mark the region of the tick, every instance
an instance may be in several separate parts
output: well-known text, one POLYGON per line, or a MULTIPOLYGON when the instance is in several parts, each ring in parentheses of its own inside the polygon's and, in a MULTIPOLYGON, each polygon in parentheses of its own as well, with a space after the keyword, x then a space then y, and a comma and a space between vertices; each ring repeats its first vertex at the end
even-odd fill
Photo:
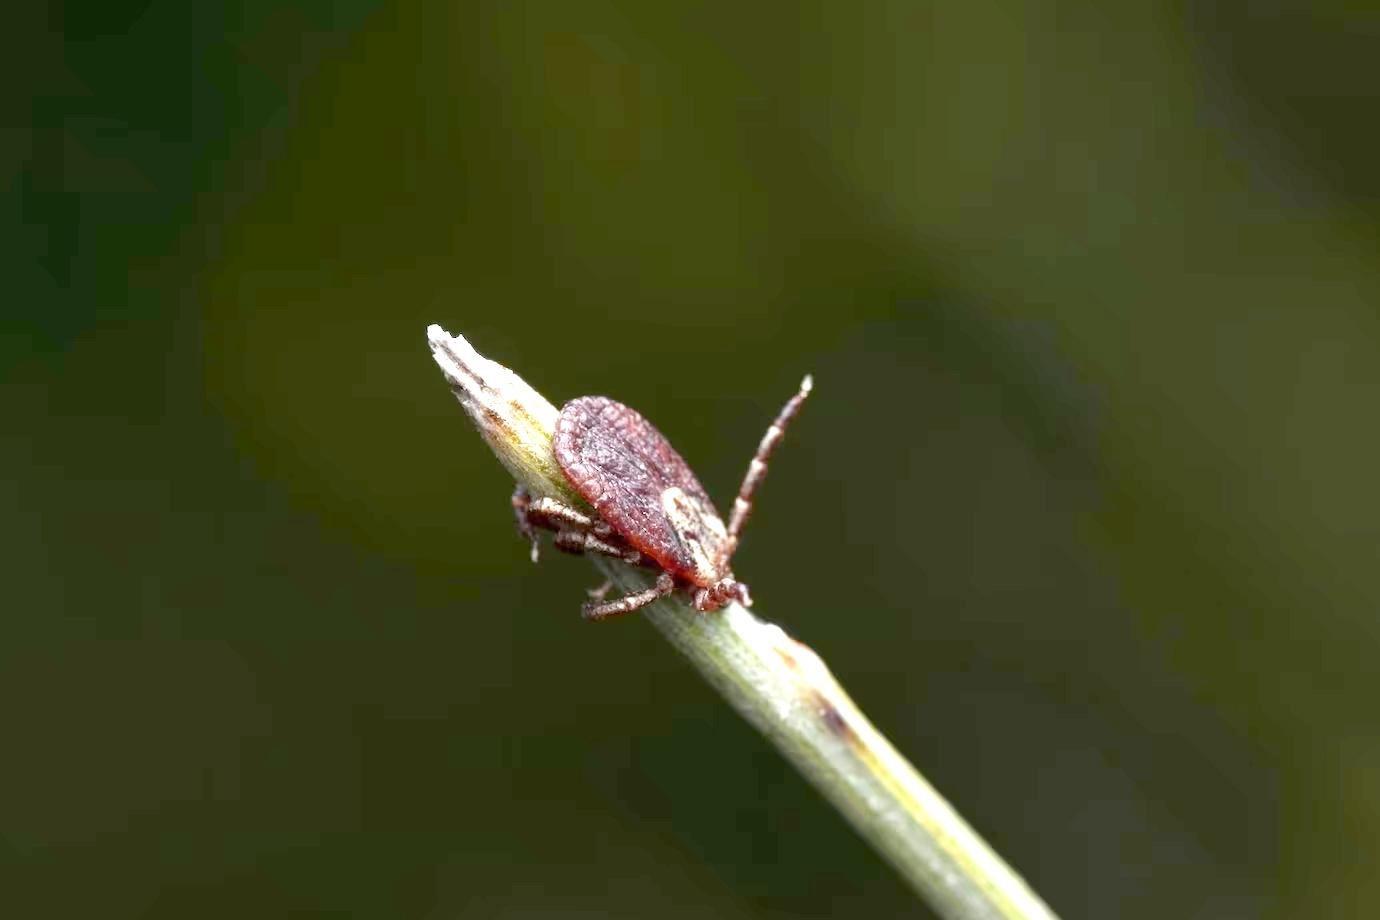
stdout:
POLYGON ((537 528, 554 531, 554 546, 567 553, 598 553, 658 572, 654 587, 605 602, 606 586, 593 592, 582 610, 585 619, 600 620, 634 611, 676 591, 687 593, 697 611, 712 612, 735 600, 746 607, 752 605, 747 585, 737 580, 729 566, 752 508, 753 497, 765 477, 767 461, 813 387, 808 375, 763 435, 737 494, 727 528, 693 472, 665 437, 637 411, 607 397, 583 396, 564 404, 557 421, 553 447, 557 463, 573 489, 595 509, 594 516, 550 498, 534 498, 520 486, 512 498, 520 533, 531 542, 534 563, 538 555, 537 528))

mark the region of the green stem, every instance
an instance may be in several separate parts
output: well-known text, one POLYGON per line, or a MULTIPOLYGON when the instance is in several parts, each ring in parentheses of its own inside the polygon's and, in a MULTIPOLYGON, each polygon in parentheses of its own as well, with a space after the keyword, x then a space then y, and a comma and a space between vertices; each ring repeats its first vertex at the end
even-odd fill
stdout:
MULTIPOLYGON (((736 604, 710 615, 695 612, 682 598, 670 597, 646 609, 646 616, 750 724, 763 733, 894 867, 939 915, 952 920, 1054 918, 1052 911, 861 713, 815 652, 736 604)), ((550 445, 558 410, 513 372, 479 355, 464 339, 433 325, 427 330, 434 357, 462 405, 504 465, 530 492, 582 505, 557 467, 550 445)), ((639 591, 648 584, 644 574, 601 558, 596 561, 620 588, 639 591)))

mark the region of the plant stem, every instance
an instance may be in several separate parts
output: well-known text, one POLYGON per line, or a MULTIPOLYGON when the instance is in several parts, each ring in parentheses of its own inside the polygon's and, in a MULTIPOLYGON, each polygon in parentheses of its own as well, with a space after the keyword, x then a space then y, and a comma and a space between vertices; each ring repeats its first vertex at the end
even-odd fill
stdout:
MULTIPOLYGON (((1052 911, 861 713, 814 651, 736 604, 712 614, 696 613, 684 599, 674 595, 646 609, 645 615, 749 723, 763 733, 888 861, 939 915, 950 920, 1055 918, 1052 911)), ((508 369, 480 356, 465 339, 432 325, 427 334, 435 358, 455 394, 506 468, 533 494, 587 507, 566 481, 552 454, 551 441, 558 413, 554 406, 508 369)), ((646 575, 613 561, 595 559, 617 586, 629 592, 647 586, 646 575)))

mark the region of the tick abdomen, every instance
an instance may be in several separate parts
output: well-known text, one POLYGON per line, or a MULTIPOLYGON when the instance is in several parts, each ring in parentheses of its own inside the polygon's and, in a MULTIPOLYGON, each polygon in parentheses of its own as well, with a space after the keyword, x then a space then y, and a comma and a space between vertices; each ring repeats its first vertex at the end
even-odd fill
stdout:
POLYGON ((726 539, 726 528, 707 494, 681 456, 652 424, 630 407, 604 397, 582 397, 565 404, 557 421, 554 445, 556 459, 573 487, 595 508, 599 516, 635 548, 655 560, 675 578, 705 587, 721 577, 715 562, 726 539))

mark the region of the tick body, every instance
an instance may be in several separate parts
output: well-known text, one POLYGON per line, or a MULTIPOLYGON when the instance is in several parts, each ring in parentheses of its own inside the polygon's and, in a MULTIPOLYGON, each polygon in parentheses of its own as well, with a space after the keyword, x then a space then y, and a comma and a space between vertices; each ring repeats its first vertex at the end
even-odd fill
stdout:
POLYGON ((688 593, 698 611, 716 611, 731 601, 751 605, 747 586, 735 578, 730 566, 769 457, 812 388, 808 375, 762 438, 740 488, 727 527, 693 472, 662 434, 634 409, 605 397, 581 397, 568 402, 559 413, 553 447, 557 463, 575 491, 596 510, 593 516, 548 498, 532 499, 521 487, 512 497, 520 532, 532 542, 533 560, 537 555, 536 528, 553 530, 557 549, 574 553, 597 552, 659 572, 655 587, 607 602, 599 598, 583 606, 585 618, 598 620, 634 611, 678 590, 688 593))

